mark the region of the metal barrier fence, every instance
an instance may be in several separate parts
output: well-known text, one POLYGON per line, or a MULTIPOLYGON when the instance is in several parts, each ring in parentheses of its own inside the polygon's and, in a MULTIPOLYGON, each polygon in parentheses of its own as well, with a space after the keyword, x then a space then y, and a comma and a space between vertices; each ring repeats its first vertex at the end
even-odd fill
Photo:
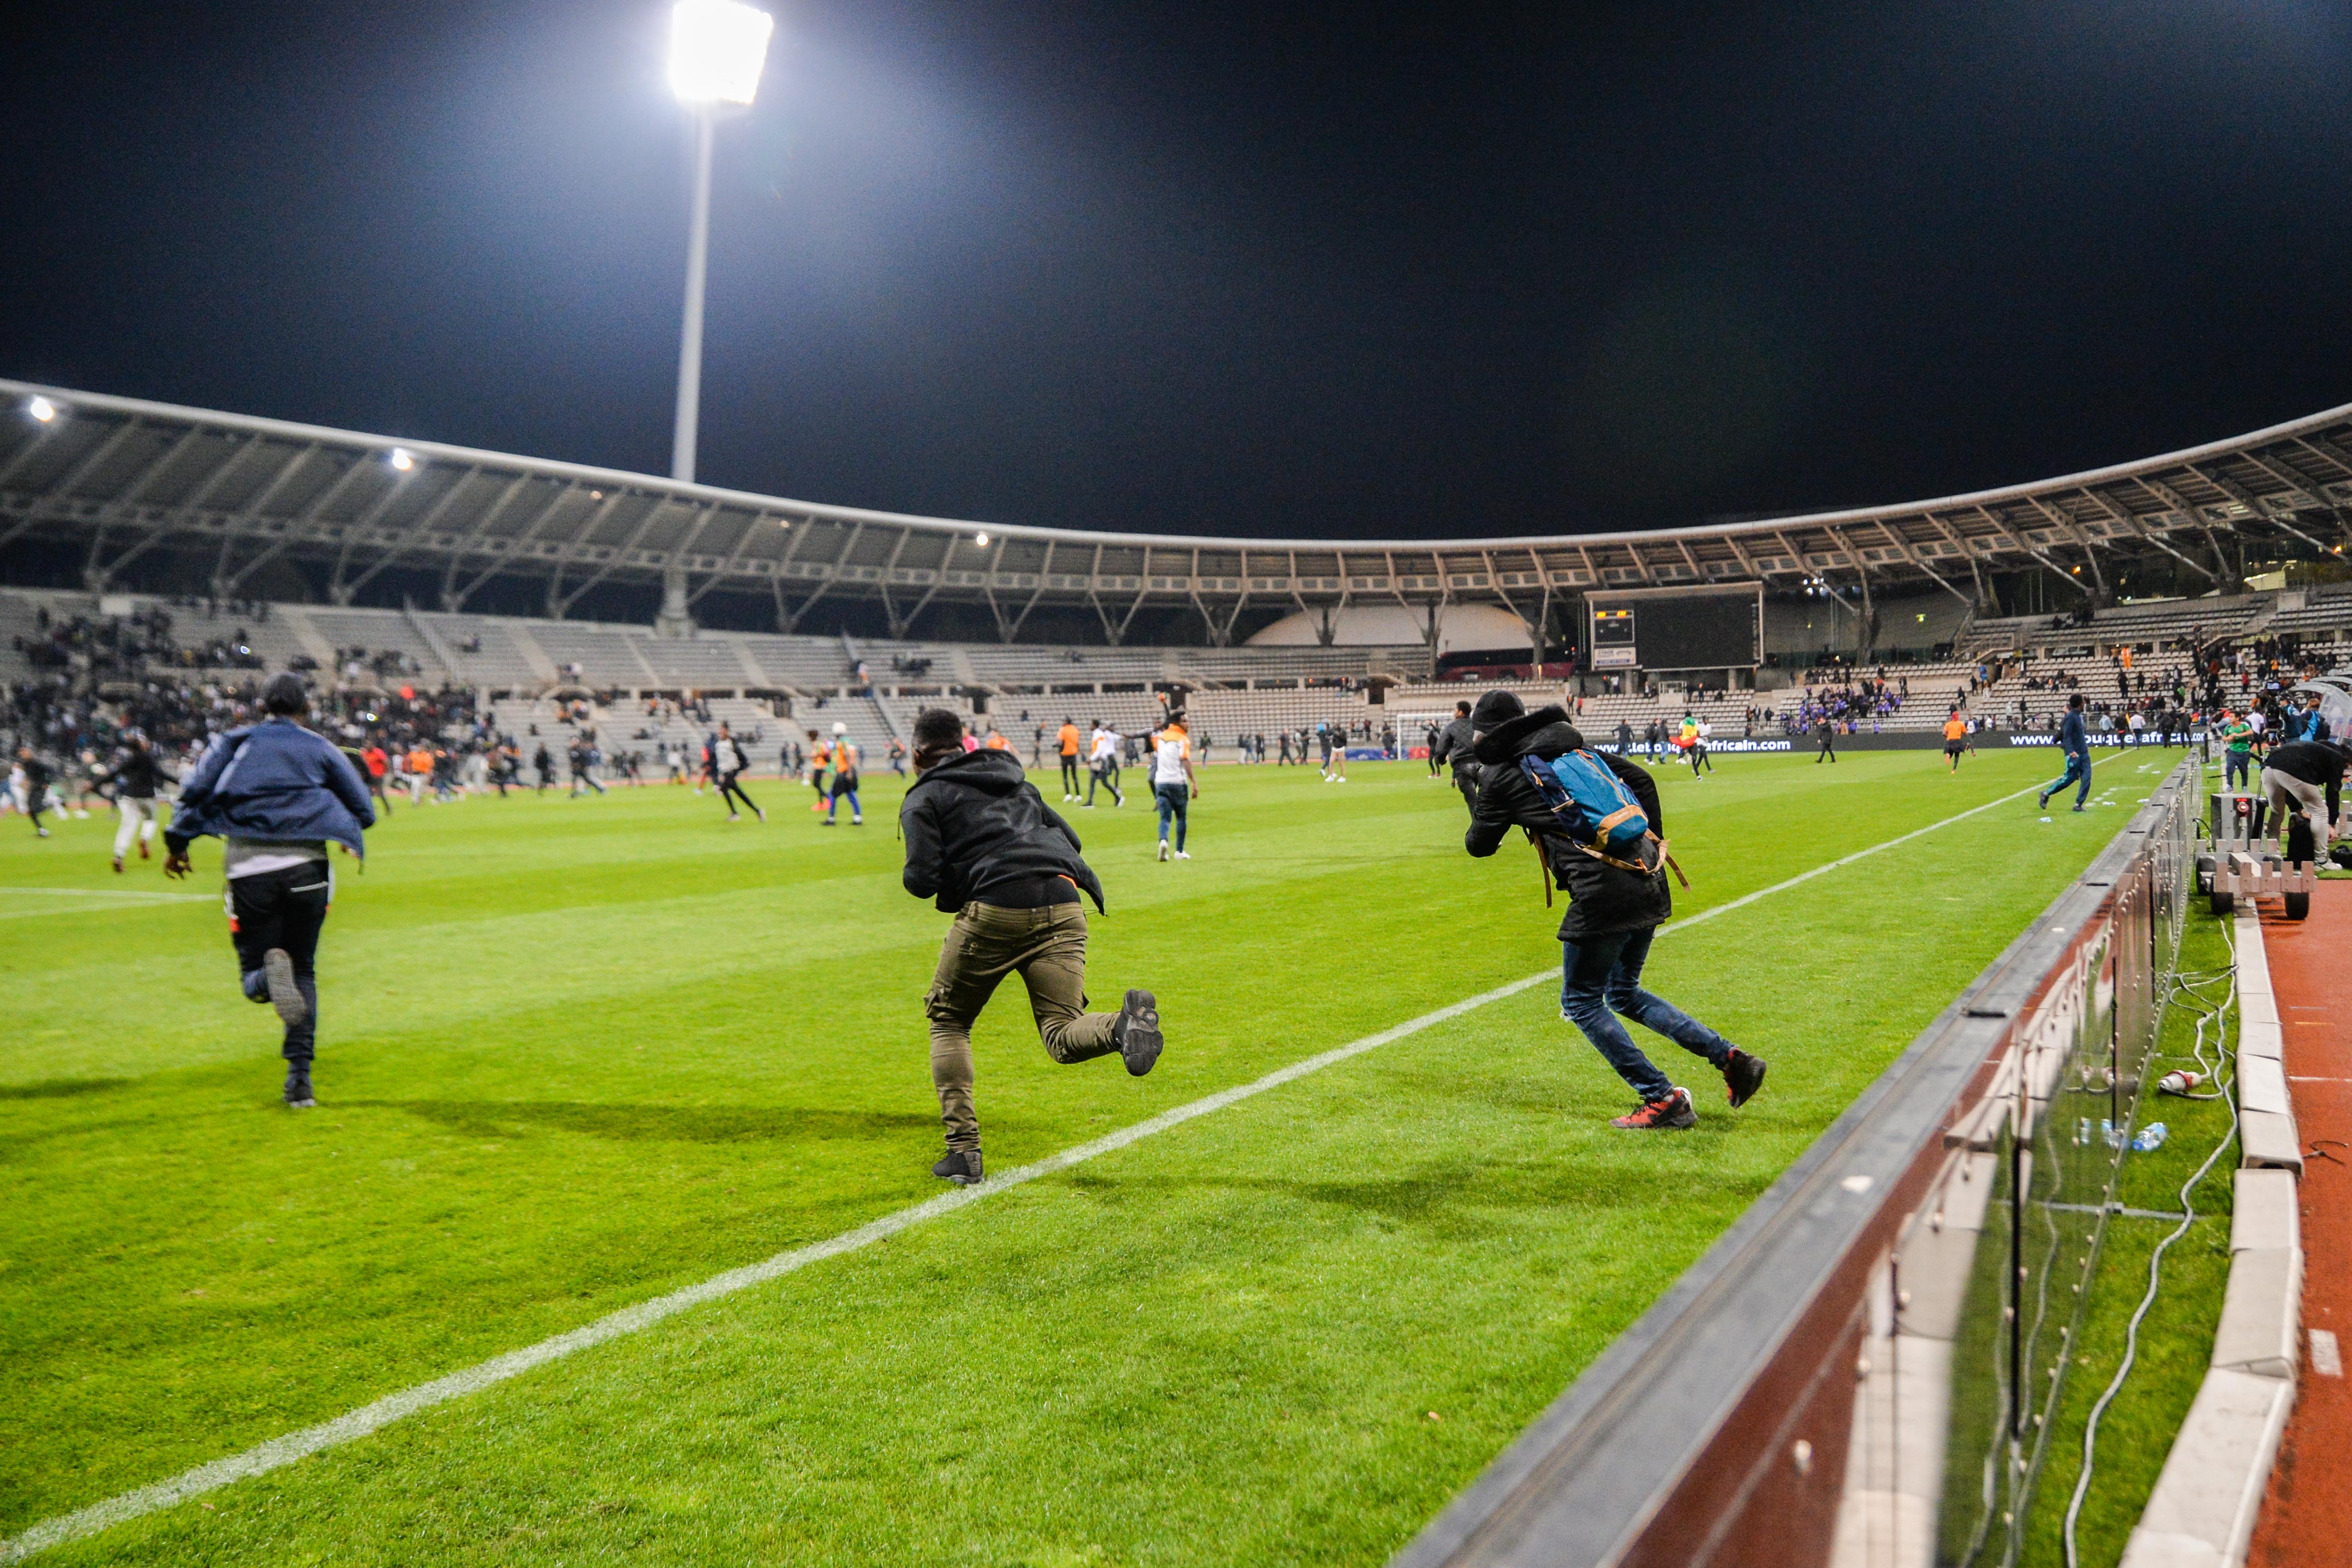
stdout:
POLYGON ((2173 973, 2192 873, 2200 774, 2193 759, 2175 769, 2090 867, 1948 1007, 1691 1270, 1392 1563, 1392 1568, 1831 1563, 1853 1568, 2013 1564, 2137 1103, 2173 973))

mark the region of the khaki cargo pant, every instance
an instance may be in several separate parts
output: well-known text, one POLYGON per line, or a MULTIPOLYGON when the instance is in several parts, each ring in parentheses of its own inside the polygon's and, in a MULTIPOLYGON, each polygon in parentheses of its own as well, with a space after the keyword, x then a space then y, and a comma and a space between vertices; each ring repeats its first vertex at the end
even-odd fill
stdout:
POLYGON ((2291 813, 2306 814, 2313 824, 2319 851, 2326 852, 2335 830, 2327 812, 2326 791, 2323 786, 2309 783, 2276 768, 2263 768, 2259 774, 2259 784, 2267 800, 2269 819, 2273 835, 2284 841, 2286 832, 2285 819, 2291 813))
POLYGON ((981 1145, 974 1104, 970 1030, 1004 977, 1017 971, 1025 982, 1042 1044, 1056 1063, 1078 1062, 1113 1052, 1117 1013, 1087 1013, 1084 979, 1087 925, 1081 904, 1070 903, 1033 909, 1011 909, 973 902, 959 912, 947 936, 924 1009, 929 1021, 931 1067, 950 1151, 979 1151, 981 1145))

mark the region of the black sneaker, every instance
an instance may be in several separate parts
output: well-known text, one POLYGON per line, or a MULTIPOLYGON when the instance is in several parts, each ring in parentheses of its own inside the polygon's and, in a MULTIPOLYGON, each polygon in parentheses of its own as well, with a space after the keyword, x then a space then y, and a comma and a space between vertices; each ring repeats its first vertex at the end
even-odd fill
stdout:
POLYGON ((265 953, 264 974, 268 998, 284 1023, 290 1027, 299 1026, 310 1018, 310 1008, 296 981, 289 956, 283 948, 271 948, 265 953))
POLYGON ((975 1185, 982 1181, 982 1155, 978 1151, 950 1151, 933 1166, 933 1176, 962 1186, 975 1185))
POLYGON ((1149 1074, 1165 1045, 1152 992, 1132 988, 1126 992, 1123 1008, 1115 1025, 1113 1038, 1130 1075, 1139 1077, 1149 1074))
POLYGON ((1686 1090, 1675 1086, 1665 1097, 1645 1103, 1630 1114, 1612 1119, 1611 1125, 1621 1129, 1638 1130, 1678 1130, 1695 1127, 1698 1124, 1696 1112, 1686 1090))
POLYGON ((2049 795, 2046 791, 2037 796, 2037 806, 2041 809, 2047 809, 2049 795))
POLYGON ((1764 1060, 1734 1047, 1721 1068, 1726 1082, 1729 1105, 1736 1109, 1745 1104, 1762 1087, 1768 1066, 1764 1060))
POLYGON ((290 1109, 312 1109, 316 1103, 310 1077, 309 1062, 289 1062, 283 1092, 284 1104, 290 1109))

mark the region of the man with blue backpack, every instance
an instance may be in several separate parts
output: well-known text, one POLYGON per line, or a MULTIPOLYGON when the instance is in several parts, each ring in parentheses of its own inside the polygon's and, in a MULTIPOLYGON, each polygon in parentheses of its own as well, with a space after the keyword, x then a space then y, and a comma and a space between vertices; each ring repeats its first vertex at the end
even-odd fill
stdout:
POLYGON ((1698 1120, 1688 1091, 1674 1084, 1632 1040, 1619 1016, 1632 1019, 1703 1058, 1724 1075, 1729 1104, 1741 1107, 1761 1087, 1767 1064, 1639 986, 1655 930, 1672 912, 1658 788, 1647 770, 1629 759, 1592 751, 1558 705, 1528 713, 1517 695, 1497 690, 1482 696, 1472 716, 1474 751, 1483 767, 1478 800, 1465 847, 1473 857, 1491 857, 1515 826, 1533 836, 1548 877, 1570 897, 1558 934, 1563 946, 1562 1016, 1576 1025, 1640 1097, 1639 1108, 1611 1124, 1637 1131, 1689 1128, 1698 1120))

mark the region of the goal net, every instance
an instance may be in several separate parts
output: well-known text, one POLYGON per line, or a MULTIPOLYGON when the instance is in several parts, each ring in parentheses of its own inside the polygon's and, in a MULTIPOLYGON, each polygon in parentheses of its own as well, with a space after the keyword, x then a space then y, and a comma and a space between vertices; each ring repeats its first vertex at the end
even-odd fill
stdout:
POLYGON ((1391 720, 1396 727, 1400 758, 1417 760, 1426 756, 1432 730, 1440 731, 1456 716, 1450 708, 1443 710, 1401 710, 1392 715, 1391 720))

